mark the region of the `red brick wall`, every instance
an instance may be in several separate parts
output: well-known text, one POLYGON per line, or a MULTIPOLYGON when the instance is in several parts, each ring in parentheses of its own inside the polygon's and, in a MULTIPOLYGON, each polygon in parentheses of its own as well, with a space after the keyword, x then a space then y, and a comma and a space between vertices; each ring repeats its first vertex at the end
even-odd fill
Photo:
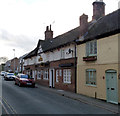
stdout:
MULTIPOLYGON (((70 67, 59 67, 59 64, 62 64, 73 63, 74 65, 75 59, 71 58, 73 59, 67 59, 51 62, 50 63, 49 67, 41 67, 38 65, 35 69, 35 66, 28 66, 25 68, 31 68, 28 70, 32 69, 30 70, 35 70, 40 71, 41 70, 48 69, 52 68, 55 69, 54 78, 55 88, 59 89, 64 90, 75 92, 75 67, 74 66, 70 67), (63 71, 65 69, 71 69, 71 83, 69 84, 68 82, 68 84, 63 82, 63 71), (56 71, 57 69, 61 69, 62 71, 62 76, 57 78, 60 80, 58 81, 60 82, 56 82, 56 71)), ((48 86, 49 88, 49 75, 48 76, 48 80, 44 80, 42 75, 41 79, 37 79, 36 82, 37 83, 41 85, 48 86)), ((49 70, 48 73, 49 74, 49 70)))

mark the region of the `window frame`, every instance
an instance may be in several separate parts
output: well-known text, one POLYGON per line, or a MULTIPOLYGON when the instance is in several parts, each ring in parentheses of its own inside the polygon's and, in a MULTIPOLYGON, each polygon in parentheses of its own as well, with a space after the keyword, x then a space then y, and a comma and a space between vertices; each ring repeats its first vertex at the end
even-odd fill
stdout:
POLYGON ((64 59, 65 57, 65 50, 63 49, 61 49, 61 59, 64 59))
POLYGON ((56 73, 56 81, 58 84, 59 80, 58 81, 59 74, 59 70, 57 68, 56 73))
POLYGON ((86 85, 89 85, 89 86, 97 86, 97 77, 96 77, 96 73, 97 72, 96 69, 86 69, 86 85), (91 75, 91 72, 92 72, 92 75, 91 75), (94 72, 95 72, 95 75, 94 75, 94 72), (91 84, 91 83, 94 83, 94 84, 91 84), (89 76, 87 77, 87 76, 89 76), (93 81, 93 80, 95 80, 93 81), (87 73, 88 72, 88 73, 87 73), (94 76, 95 76, 95 77, 94 76), (88 80, 87 80, 88 79, 88 80))
POLYGON ((63 69, 63 83, 71 84, 71 76, 72 78, 71 72, 72 74, 71 69, 63 69))
POLYGON ((48 69, 45 69, 43 72, 43 80, 48 80, 48 69))
POLYGON ((86 56, 97 56, 97 40, 93 40, 93 41, 86 42, 86 56))
POLYGON ((42 73, 42 69, 41 71, 37 71, 37 79, 41 80, 42 73), (38 79, 38 77, 39 77, 39 78, 38 79))

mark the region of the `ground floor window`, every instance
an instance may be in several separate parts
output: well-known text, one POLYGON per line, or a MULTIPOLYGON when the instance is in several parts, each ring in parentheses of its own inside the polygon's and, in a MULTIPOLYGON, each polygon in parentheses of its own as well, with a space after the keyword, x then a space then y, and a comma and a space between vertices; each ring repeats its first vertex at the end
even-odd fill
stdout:
POLYGON ((56 82, 60 82, 58 80, 59 73, 59 70, 56 70, 56 82))
POLYGON ((86 84, 92 85, 96 85, 96 70, 94 69, 87 69, 86 72, 86 84))
POLYGON ((71 69, 64 69, 63 72, 63 82, 66 83, 71 83, 71 69))
POLYGON ((45 69, 43 73, 43 78, 44 80, 48 80, 48 69, 45 69))
POLYGON ((41 79, 42 71, 38 71, 37 74, 37 79, 41 79))

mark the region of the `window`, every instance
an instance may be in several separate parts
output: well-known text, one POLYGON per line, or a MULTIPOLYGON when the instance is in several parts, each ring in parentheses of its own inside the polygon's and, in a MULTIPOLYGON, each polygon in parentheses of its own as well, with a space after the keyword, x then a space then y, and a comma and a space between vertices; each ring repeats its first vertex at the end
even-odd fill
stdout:
POLYGON ((93 41, 87 42, 86 45, 86 55, 89 56, 96 56, 97 54, 97 41, 95 40, 93 41))
POLYGON ((62 76, 62 70, 60 68, 59 72, 59 76, 62 76))
POLYGON ((58 76, 59 70, 56 70, 56 82, 60 82, 58 80, 58 78, 59 74, 58 76))
POLYGON ((94 69, 87 69, 86 72, 86 84, 92 85, 96 85, 96 70, 94 69))
POLYGON ((42 71, 38 71, 37 75, 37 79, 41 79, 42 71))
POLYGON ((71 83, 71 69, 64 69, 63 72, 63 82, 66 83, 71 83))
POLYGON ((44 80, 48 80, 48 69, 44 70, 43 78, 44 80))
POLYGON ((65 58, 65 53, 64 49, 61 49, 61 58, 65 58))
POLYGON ((46 61, 49 61, 49 57, 50 57, 48 52, 46 55, 46 61))

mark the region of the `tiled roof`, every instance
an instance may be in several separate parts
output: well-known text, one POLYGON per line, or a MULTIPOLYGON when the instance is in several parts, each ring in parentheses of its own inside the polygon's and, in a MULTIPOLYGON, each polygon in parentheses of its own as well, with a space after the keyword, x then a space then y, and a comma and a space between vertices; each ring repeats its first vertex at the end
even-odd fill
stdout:
MULTIPOLYGON (((119 10, 112 12, 114 13, 111 13, 99 19, 95 22, 94 21, 90 22, 89 23, 88 29, 89 27, 87 34, 85 34, 84 38, 84 42, 92 39, 96 39, 102 37, 103 35, 105 36, 109 36, 110 34, 114 34, 111 32, 116 32, 117 34, 119 30, 120 32, 120 21, 119 23, 120 15, 120 9, 117 9, 119 10)), ((37 52, 39 48, 39 45, 43 46, 42 47, 43 52, 46 52, 60 47, 68 44, 73 42, 79 38, 80 32, 80 27, 76 27, 76 28, 69 31, 63 34, 52 39, 44 40, 39 40, 39 41, 36 48, 27 55, 24 59, 34 56, 37 56, 37 52)))
POLYGON ((24 59, 31 58, 29 57, 37 56, 37 52, 39 48, 39 45, 44 42, 43 40, 39 40, 36 48, 30 52, 29 51, 28 55, 25 56, 24 59))
POLYGON ((79 38, 79 27, 76 28, 63 34, 56 37, 52 39, 44 40, 39 40, 36 48, 29 53, 25 58, 24 56, 24 59, 29 58, 33 56, 36 56, 37 54, 37 50, 39 49, 39 45, 43 46, 42 47, 43 52, 44 52, 57 48, 70 43, 79 38))
POLYGON ((93 39, 97 39, 105 37, 118 33, 120 33, 120 9, 119 9, 115 11, 97 20, 97 22, 88 30, 87 35, 83 38, 85 39, 84 41, 92 40, 93 39))
POLYGON ((44 52, 45 52, 49 50, 50 50, 63 46, 72 42, 78 38, 79 38, 79 34, 80 32, 79 27, 78 27, 74 29, 61 35, 56 37, 52 39, 47 40, 42 44, 42 48, 44 52))

